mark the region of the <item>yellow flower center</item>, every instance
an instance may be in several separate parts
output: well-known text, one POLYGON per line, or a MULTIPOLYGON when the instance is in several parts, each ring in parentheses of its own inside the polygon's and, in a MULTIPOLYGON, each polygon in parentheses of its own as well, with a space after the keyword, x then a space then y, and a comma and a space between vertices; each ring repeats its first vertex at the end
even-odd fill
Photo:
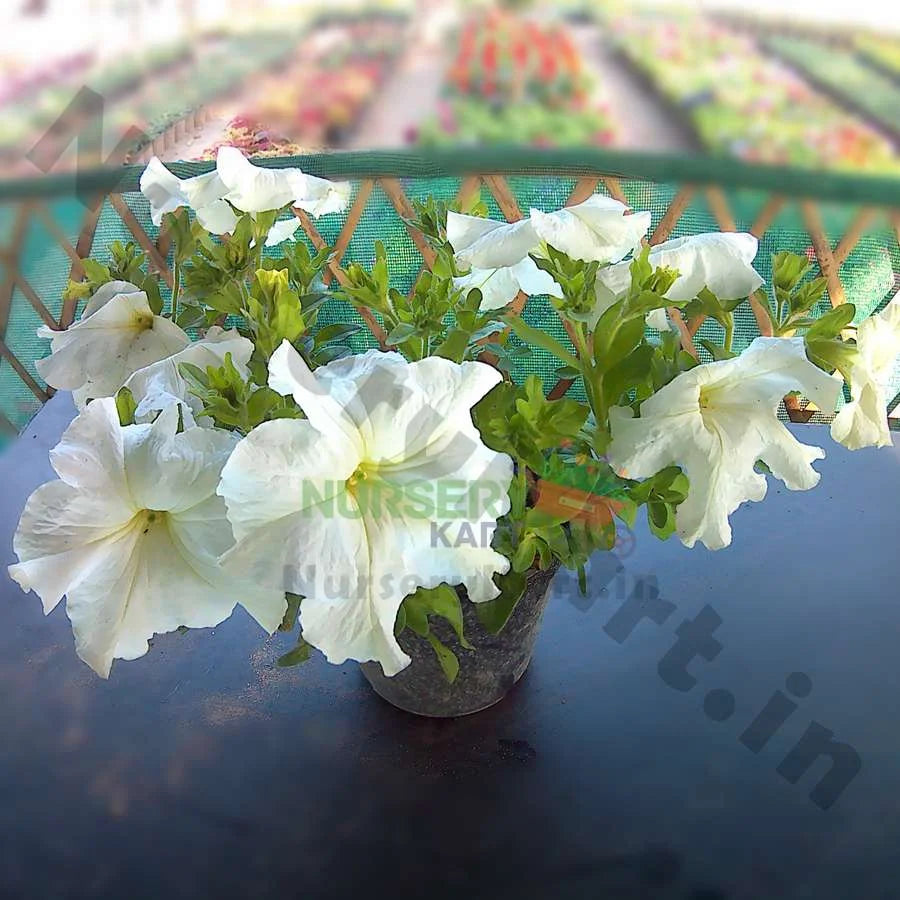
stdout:
POLYGON ((372 470, 366 463, 361 463, 346 481, 347 490, 351 493, 355 492, 363 481, 370 477, 372 470))
POLYGON ((139 512, 136 517, 141 531, 144 535, 148 534, 151 528, 165 524, 168 514, 164 511, 145 509, 139 512))
POLYGON ((132 326, 135 330, 140 331, 148 330, 152 329, 154 321, 153 313, 136 311, 132 313, 132 326))
POLYGON ((701 409, 705 409, 709 407, 711 399, 711 391, 705 388, 700 390, 699 399, 699 405, 701 409))

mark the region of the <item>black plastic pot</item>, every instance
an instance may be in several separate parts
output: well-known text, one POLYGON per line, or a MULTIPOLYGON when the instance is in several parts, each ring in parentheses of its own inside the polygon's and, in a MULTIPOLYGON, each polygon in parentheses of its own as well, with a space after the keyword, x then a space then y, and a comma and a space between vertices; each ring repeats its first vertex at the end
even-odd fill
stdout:
POLYGON ((412 660, 408 667, 391 678, 385 677, 379 663, 361 663, 361 670, 376 693, 394 706, 417 715, 432 717, 457 717, 477 712, 498 703, 523 675, 530 662, 542 615, 548 599, 550 584, 558 569, 556 564, 546 571, 533 570, 529 575, 526 588, 502 631, 496 635, 487 632, 479 622, 474 604, 469 601, 463 588, 459 588, 466 637, 475 649, 468 651, 460 648, 449 626, 435 617, 431 617, 431 628, 442 641, 456 652, 460 665, 458 676, 452 684, 448 683, 429 643, 408 629, 399 636, 399 643, 412 660))

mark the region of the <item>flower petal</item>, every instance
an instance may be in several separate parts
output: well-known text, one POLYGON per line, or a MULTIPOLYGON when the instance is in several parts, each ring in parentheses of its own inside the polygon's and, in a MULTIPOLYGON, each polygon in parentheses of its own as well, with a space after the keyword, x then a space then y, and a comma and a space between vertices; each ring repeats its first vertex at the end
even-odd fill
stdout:
POLYGON ((104 398, 92 403, 73 420, 49 455, 51 464, 61 479, 72 486, 87 491, 98 490, 126 501, 130 496, 124 471, 124 442, 115 403, 112 399, 104 398))
POLYGON ((41 485, 28 499, 13 545, 20 562, 10 568, 10 574, 23 588, 37 591, 48 613, 65 593, 78 654, 105 678, 114 658, 132 659, 146 652, 150 636, 183 626, 203 627, 217 624, 229 615, 239 599, 270 632, 278 624, 286 606, 283 593, 236 581, 219 570, 217 559, 233 542, 224 504, 214 493, 223 464, 236 438, 228 432, 193 428, 176 434, 177 411, 169 406, 152 425, 119 426, 114 400, 103 399, 92 402, 74 421, 53 453, 53 463, 64 480, 41 485))
MULTIPOLYGON (((361 460, 364 449, 357 427, 344 408, 357 392, 356 379, 365 377, 375 366, 374 351, 332 362, 313 373, 296 350, 285 340, 270 358, 268 386, 282 395, 292 395, 313 426, 323 434, 333 435, 351 448, 347 453, 361 460)), ((383 354, 397 366, 405 362, 398 353, 383 354)))
POLYGON ((173 404, 182 403, 192 414, 192 418, 202 415, 202 402, 189 392, 186 383, 179 370, 180 363, 190 363, 204 370, 209 366, 220 367, 229 352, 236 370, 246 379, 249 374, 247 367, 254 348, 251 341, 243 337, 234 329, 226 331, 217 326, 212 326, 203 339, 192 343, 179 352, 139 370, 130 376, 124 385, 130 389, 137 404, 135 419, 138 423, 147 421, 157 412, 173 404))
MULTIPOLYGON (((60 389, 74 390, 83 388, 87 396, 93 398, 112 396, 134 371, 180 351, 191 342, 185 332, 169 320, 153 314, 144 292, 116 295, 86 318, 82 318, 63 332, 52 332, 52 356, 36 362, 36 368, 48 383, 60 389)), ((38 333, 47 336, 43 330, 38 333)))
POLYGON ((274 224, 269 231, 266 238, 265 245, 267 247, 277 246, 287 240, 293 239, 294 235, 300 226, 300 222, 294 215, 289 218, 279 221, 274 224))
POLYGON ((136 511, 121 503, 115 494, 108 496, 101 491, 83 492, 62 481, 52 481, 37 488, 28 499, 14 538, 13 547, 19 563, 9 567, 9 574, 25 591, 34 590, 41 598, 45 614, 49 614, 69 588, 89 579, 102 565, 108 542, 117 542, 136 511))
MULTIPOLYGON (((100 286, 88 300, 79 319, 84 320, 103 307, 115 297, 121 294, 141 293, 140 288, 131 282, 114 280, 100 286)), ((42 328, 40 336, 52 338, 56 332, 42 328)))
POLYGON ((180 188, 190 207, 196 210, 221 202, 228 189, 216 170, 211 172, 185 179, 180 182, 180 188))
POLYGON ((280 419, 265 423, 254 429, 237 444, 222 471, 218 492, 225 500, 235 537, 240 541, 266 524, 277 521, 315 505, 327 502, 344 491, 346 481, 359 466, 360 458, 346 442, 320 431, 308 420, 280 419))
POLYGON ((390 676, 410 662, 392 634, 397 611, 405 596, 422 584, 431 586, 445 580, 469 585, 474 600, 487 599, 498 593, 491 576, 508 568, 508 561, 489 547, 497 518, 508 510, 512 460, 485 447, 471 419, 471 406, 501 380, 499 372, 481 363, 458 364, 436 357, 410 364, 397 354, 374 351, 327 364, 313 373, 286 342, 270 360, 270 385, 276 390, 292 392, 309 419, 266 423, 249 434, 236 448, 223 471, 219 492, 225 499, 238 543, 221 558, 222 567, 253 580, 304 595, 300 616, 304 637, 334 662, 378 660, 390 676), (425 487, 445 493, 455 487, 457 506, 448 510, 416 504, 413 491, 425 487), (443 516, 465 532, 467 540, 452 546, 435 546, 432 527, 443 516))
POLYGON ((529 256, 509 269, 522 291, 530 296, 539 295, 548 295, 562 299, 563 295, 562 289, 548 272, 538 267, 534 260, 529 256))
POLYGON ((456 254, 471 246, 484 236, 504 226, 505 223, 491 219, 457 213, 451 210, 447 212, 446 230, 447 240, 456 254))
POLYGON ((851 400, 839 410, 831 426, 831 436, 849 449, 854 450, 870 446, 891 446, 892 439, 887 418, 887 402, 886 386, 891 376, 894 362, 900 350, 900 293, 882 311, 862 322, 857 330, 857 359, 850 373, 851 400))
POLYGON ((159 227, 165 214, 190 204, 182 188, 182 181, 173 173, 168 170, 155 155, 149 162, 140 178, 139 185, 141 191, 150 204, 151 219, 154 225, 159 227))
POLYGON ((309 175, 305 175, 305 183, 303 196, 294 197, 293 205, 305 211, 314 217, 332 213, 342 212, 348 207, 352 193, 352 184, 348 182, 335 182, 309 175))
POLYGON ((825 407, 835 401, 840 382, 808 362, 802 339, 757 338, 739 358, 699 366, 682 374, 641 404, 640 419, 634 419, 630 408, 613 408, 610 412, 612 439, 608 452, 609 462, 625 478, 647 478, 669 465, 680 465, 691 482, 688 497, 678 508, 675 522, 680 539, 689 547, 699 540, 712 550, 727 546, 732 539, 728 517, 743 501, 758 501, 766 495, 766 479, 753 469, 757 460, 763 460, 792 491, 812 488, 820 478, 810 463, 825 456, 820 448, 806 446, 795 439, 777 418, 777 406, 788 391, 799 389, 825 407))
POLYGON ((646 317, 646 325, 659 331, 668 331, 673 330, 669 322, 666 309, 660 308, 651 311, 646 317))
POLYGON ((229 617, 240 594, 240 586, 232 583, 232 591, 223 590, 223 583, 212 584, 199 574, 195 559, 186 554, 184 545, 174 540, 168 516, 162 516, 147 526, 140 520, 115 541, 109 541, 104 548, 103 564, 87 579, 67 590, 66 610, 72 624, 78 655, 103 677, 107 677, 114 658, 134 659, 147 653, 149 639, 155 634, 170 632, 182 626, 197 628, 215 626, 229 617))
POLYGON ((233 609, 236 599, 270 635, 282 622, 286 608, 286 599, 282 588, 269 588, 260 582, 243 579, 236 581, 234 575, 223 570, 217 559, 234 545, 234 540, 223 498, 213 495, 196 505, 171 515, 169 519, 170 536, 182 556, 202 579, 218 591, 222 597, 228 597, 233 609))
POLYGON ((514 265, 526 257, 539 246, 539 240, 529 219, 525 219, 512 223, 503 223, 475 217, 457 215, 448 213, 448 240, 453 248, 458 262, 465 267, 491 269, 514 265), (453 234, 460 246, 450 238, 453 234))
POLYGON ((650 225, 650 212, 645 212, 626 215, 627 207, 620 202, 596 193, 582 203, 550 213, 531 208, 530 218, 535 232, 541 240, 574 259, 604 262, 618 262, 639 246, 650 225))
POLYGON ((123 429, 124 457, 130 491, 137 508, 177 513, 193 507, 216 492, 221 470, 238 440, 238 434, 218 429, 188 428, 177 434, 178 411, 176 406, 167 406, 152 425, 132 425, 123 429))
POLYGON ((217 172, 228 191, 224 197, 240 211, 253 213, 276 210, 305 198, 307 181, 304 173, 299 168, 266 168, 255 165, 236 147, 220 147, 217 156, 217 172))
POLYGON ((484 311, 502 308, 512 302, 518 295, 520 290, 519 281, 512 267, 485 269, 474 268, 468 273, 453 279, 454 287, 466 293, 475 288, 479 289, 483 295, 480 309, 484 311))
MULTIPOLYGON (((649 262, 654 267, 665 266, 676 269, 681 273, 665 296, 669 299, 677 301, 692 300, 705 286, 721 299, 737 299, 749 296, 764 283, 752 266, 758 247, 758 240, 752 234, 716 232, 672 239, 654 246, 650 249, 649 262)), ((603 299, 607 306, 612 302, 607 295, 616 298, 624 294, 631 282, 630 262, 622 262, 599 271, 597 276, 598 300, 603 299)))
POLYGON ((220 235, 233 233, 239 219, 228 202, 223 199, 195 209, 197 220, 202 227, 212 234, 220 235))

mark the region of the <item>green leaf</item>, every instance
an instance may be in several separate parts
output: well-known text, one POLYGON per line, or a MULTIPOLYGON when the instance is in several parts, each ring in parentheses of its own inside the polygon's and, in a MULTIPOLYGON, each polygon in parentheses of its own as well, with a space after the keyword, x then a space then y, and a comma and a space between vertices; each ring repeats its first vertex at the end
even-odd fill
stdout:
POLYGON ((517 316, 506 316, 503 320, 524 343, 538 347, 552 354, 569 366, 580 371, 581 367, 579 361, 575 355, 566 349, 552 336, 529 325, 517 316))
POLYGON ((130 388, 123 387, 116 393, 115 402, 121 427, 134 424, 137 406, 130 388))
POLYGON ((164 306, 160 291, 158 279, 148 276, 139 281, 142 290, 146 293, 148 300, 148 304, 154 315, 161 315, 164 306))
POLYGON ((778 290, 788 293, 794 288, 811 269, 811 265, 808 259, 804 256, 787 251, 782 251, 774 255, 772 270, 774 287, 778 290))
POLYGON ((495 598, 489 601, 479 603, 475 605, 476 613, 482 626, 491 634, 497 634, 502 631, 526 587, 527 581, 524 573, 511 571, 501 576, 495 576, 495 581, 501 589, 501 593, 495 598))
POLYGON ((315 345, 319 345, 333 341, 343 341, 360 331, 360 326, 352 324, 342 323, 334 323, 320 329, 315 336, 315 345))
POLYGON ((463 615, 458 592, 447 584, 442 584, 431 590, 429 594, 429 600, 431 612, 445 619, 451 626, 456 634, 461 646, 467 649, 473 649, 464 634, 463 615))
POLYGON ((407 615, 405 606, 402 603, 398 609, 396 620, 395 619, 394 632, 395 636, 399 636, 403 632, 407 625, 407 615))
POLYGON ((651 532, 660 539, 666 540, 675 532, 675 515, 673 507, 667 503, 659 501, 650 501, 647 505, 648 522, 651 532))
POLYGON ((469 344, 470 338, 470 333, 463 329, 459 328, 453 328, 448 333, 446 338, 436 349, 432 354, 456 362, 462 362, 469 344))
POLYGON ((276 665, 279 667, 290 667, 301 664, 309 660, 310 656, 311 645, 301 637, 296 647, 287 653, 278 658, 276 665))
POLYGON ((699 341, 704 348, 708 351, 715 361, 722 361, 734 358, 738 355, 731 351, 727 350, 723 347, 705 338, 700 338, 699 341))
POLYGON ((93 282, 99 286, 111 280, 110 272, 109 268, 92 259, 89 258, 82 260, 82 267, 86 276, 89 281, 93 282))
POLYGON ((398 323, 390 332, 387 336, 386 343, 392 346, 401 344, 413 337, 417 335, 417 330, 416 326, 410 323, 398 323))
POLYGON ((856 306, 851 303, 843 303, 829 310, 816 320, 806 333, 805 338, 809 341, 810 339, 835 338, 846 328, 851 324, 856 314, 856 306))
POLYGON ((640 344, 602 376, 602 385, 607 404, 614 404, 630 389, 640 383, 646 382, 650 377, 652 360, 656 349, 647 344, 640 344))
POLYGON ((436 637, 430 630, 425 636, 434 651, 446 679, 451 684, 456 680, 459 670, 459 662, 457 656, 436 637))
POLYGON ((282 396, 270 388, 266 387, 262 387, 252 393, 246 404, 248 416, 252 424, 258 424, 264 421, 268 415, 282 400, 282 396))
POLYGON ((176 319, 176 324, 183 329, 187 329, 198 326, 204 321, 205 317, 203 309, 195 305, 188 305, 186 304, 181 306, 176 319))
POLYGON ((299 595, 288 592, 286 596, 287 605, 285 614, 282 622, 279 627, 279 631, 288 632, 292 630, 296 623, 301 603, 303 598, 299 595))

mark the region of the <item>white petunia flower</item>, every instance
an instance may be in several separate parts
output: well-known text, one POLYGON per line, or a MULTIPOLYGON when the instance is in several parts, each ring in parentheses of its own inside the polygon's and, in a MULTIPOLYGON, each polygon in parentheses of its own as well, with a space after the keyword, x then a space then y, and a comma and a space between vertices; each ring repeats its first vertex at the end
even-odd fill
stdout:
POLYGON ((180 351, 190 343, 188 335, 171 321, 152 312, 146 294, 129 282, 116 281, 101 286, 87 303, 80 319, 64 331, 55 331, 45 326, 38 329, 37 336, 51 340, 51 356, 35 362, 37 370, 49 385, 59 389, 71 390, 79 409, 90 399, 113 396, 135 371, 180 351))
POLYGON ((852 450, 873 446, 879 447, 892 445, 886 410, 887 405, 886 386, 892 372, 893 364, 900 350, 900 293, 881 312, 863 321, 858 328, 856 337, 858 356, 850 371, 851 400, 839 410, 831 426, 831 435, 837 441, 852 450))
POLYGON ((338 183, 308 175, 298 168, 267 168, 255 165, 236 147, 220 147, 217 156, 217 173, 226 190, 224 197, 235 207, 243 212, 256 213, 279 209, 287 205, 295 206, 317 216, 330 212, 339 212, 344 210, 349 202, 351 187, 350 183, 338 183))
POLYGON ((150 204, 151 218, 154 225, 160 227, 164 215, 183 207, 193 209, 201 226, 213 234, 230 234, 239 220, 230 205, 223 198, 227 190, 216 172, 212 172, 186 179, 180 179, 165 167, 155 155, 150 161, 142 174, 139 182, 141 191, 150 204))
MULTIPOLYGON (((202 402, 188 391, 187 385, 179 370, 180 363, 190 363, 202 369, 222 366, 226 355, 230 353, 235 367, 245 380, 250 376, 247 366, 254 349, 253 343, 240 335, 235 329, 224 330, 218 326, 211 326, 203 339, 191 343, 181 351, 137 371, 125 383, 137 404, 135 419, 138 423, 151 421, 156 413, 174 404, 183 404, 185 422, 193 424, 195 418, 201 415, 202 402)), ((205 417, 200 417, 198 424, 208 425, 211 421, 205 417)))
MULTIPOLYGON (((720 233, 716 232, 672 239, 651 247, 648 261, 653 268, 666 267, 678 270, 680 274, 665 296, 672 301, 691 301, 705 287, 725 301, 748 297, 765 282, 751 266, 758 252, 758 238, 748 233, 720 233)), ((594 311, 594 324, 606 309, 623 296, 631 283, 630 260, 599 270, 596 285, 597 305, 594 311)), ((654 310, 648 318, 648 324, 660 330, 668 330, 665 310, 654 310)))
POLYGON ((640 418, 634 418, 631 408, 612 407, 609 417, 612 439, 608 452, 609 462, 623 478, 649 478, 668 466, 680 465, 690 481, 689 497, 676 509, 676 530, 686 546, 691 547, 699 540, 710 549, 720 549, 732 542, 728 517, 742 502, 763 500, 767 489, 766 478, 753 469, 759 459, 792 490, 807 490, 818 484, 819 476, 810 463, 825 456, 823 449, 800 444, 777 418, 778 404, 787 393, 798 389, 823 408, 833 408, 841 382, 807 361, 803 339, 757 338, 740 357, 700 366, 683 373, 640 405, 640 418))
POLYGON ((191 428, 177 434, 177 409, 169 406, 152 425, 120 426, 113 399, 96 400, 72 422, 50 459, 60 479, 37 487, 28 500, 13 541, 18 563, 9 567, 10 576, 25 590, 36 591, 48 615, 64 596, 78 655, 100 675, 107 678, 114 658, 134 659, 146 653, 150 637, 182 627, 213 627, 227 618, 239 601, 271 633, 283 618, 286 605, 283 593, 236 580, 220 570, 216 559, 234 543, 223 503, 215 493, 220 471, 235 443, 235 435, 220 430, 191 428))
POLYGON ((514 300, 520 290, 529 295, 545 294, 562 297, 561 289, 551 276, 536 265, 529 255, 538 249, 540 241, 528 219, 513 223, 504 223, 489 219, 459 214, 451 211, 447 216, 447 239, 454 251, 456 261, 461 267, 469 269, 468 273, 453 280, 455 286, 466 291, 478 287, 483 293, 482 309, 487 310, 501 308, 514 300))
POLYGON ((300 225, 299 220, 293 216, 290 218, 278 221, 270 228, 265 241, 265 247, 277 246, 287 240, 293 240, 294 236, 300 225))
POLYGON ((403 598, 421 586, 463 583, 472 601, 485 601, 499 594, 491 576, 508 571, 509 562, 489 546, 498 517, 508 512, 512 460, 485 447, 471 419, 471 407, 501 379, 497 370, 476 361, 458 364, 436 357, 409 364, 399 354, 374 351, 333 362, 312 372, 286 341, 271 357, 269 386, 283 394, 292 394, 308 419, 276 420, 260 425, 238 444, 223 471, 218 493, 224 497, 238 543, 221 558, 222 566, 259 584, 302 594, 301 623, 304 638, 324 652, 330 662, 378 660, 389 677, 411 662, 394 638, 394 623, 403 598))
MULTIPOLYGON (((155 226, 160 225, 165 214, 183 207, 193 209, 200 224, 210 233, 219 235, 232 233, 239 219, 233 209, 252 214, 279 209, 289 204, 302 209, 316 217, 327 213, 344 211, 349 203, 353 186, 348 182, 335 182, 307 175, 297 168, 269 169, 255 166, 236 147, 222 147, 218 153, 216 171, 186 179, 180 179, 165 167, 156 156, 151 159, 140 179, 141 191, 150 203, 151 218, 155 226)), ((268 233, 265 246, 274 246, 292 237, 299 226, 299 221, 287 219, 275 223, 268 233)))
POLYGON ((530 212, 530 222, 538 238, 571 258, 604 263, 616 263, 638 248, 651 223, 651 213, 643 212, 626 215, 628 209, 623 203, 600 194, 594 194, 582 203, 549 213, 532 208, 530 212))

